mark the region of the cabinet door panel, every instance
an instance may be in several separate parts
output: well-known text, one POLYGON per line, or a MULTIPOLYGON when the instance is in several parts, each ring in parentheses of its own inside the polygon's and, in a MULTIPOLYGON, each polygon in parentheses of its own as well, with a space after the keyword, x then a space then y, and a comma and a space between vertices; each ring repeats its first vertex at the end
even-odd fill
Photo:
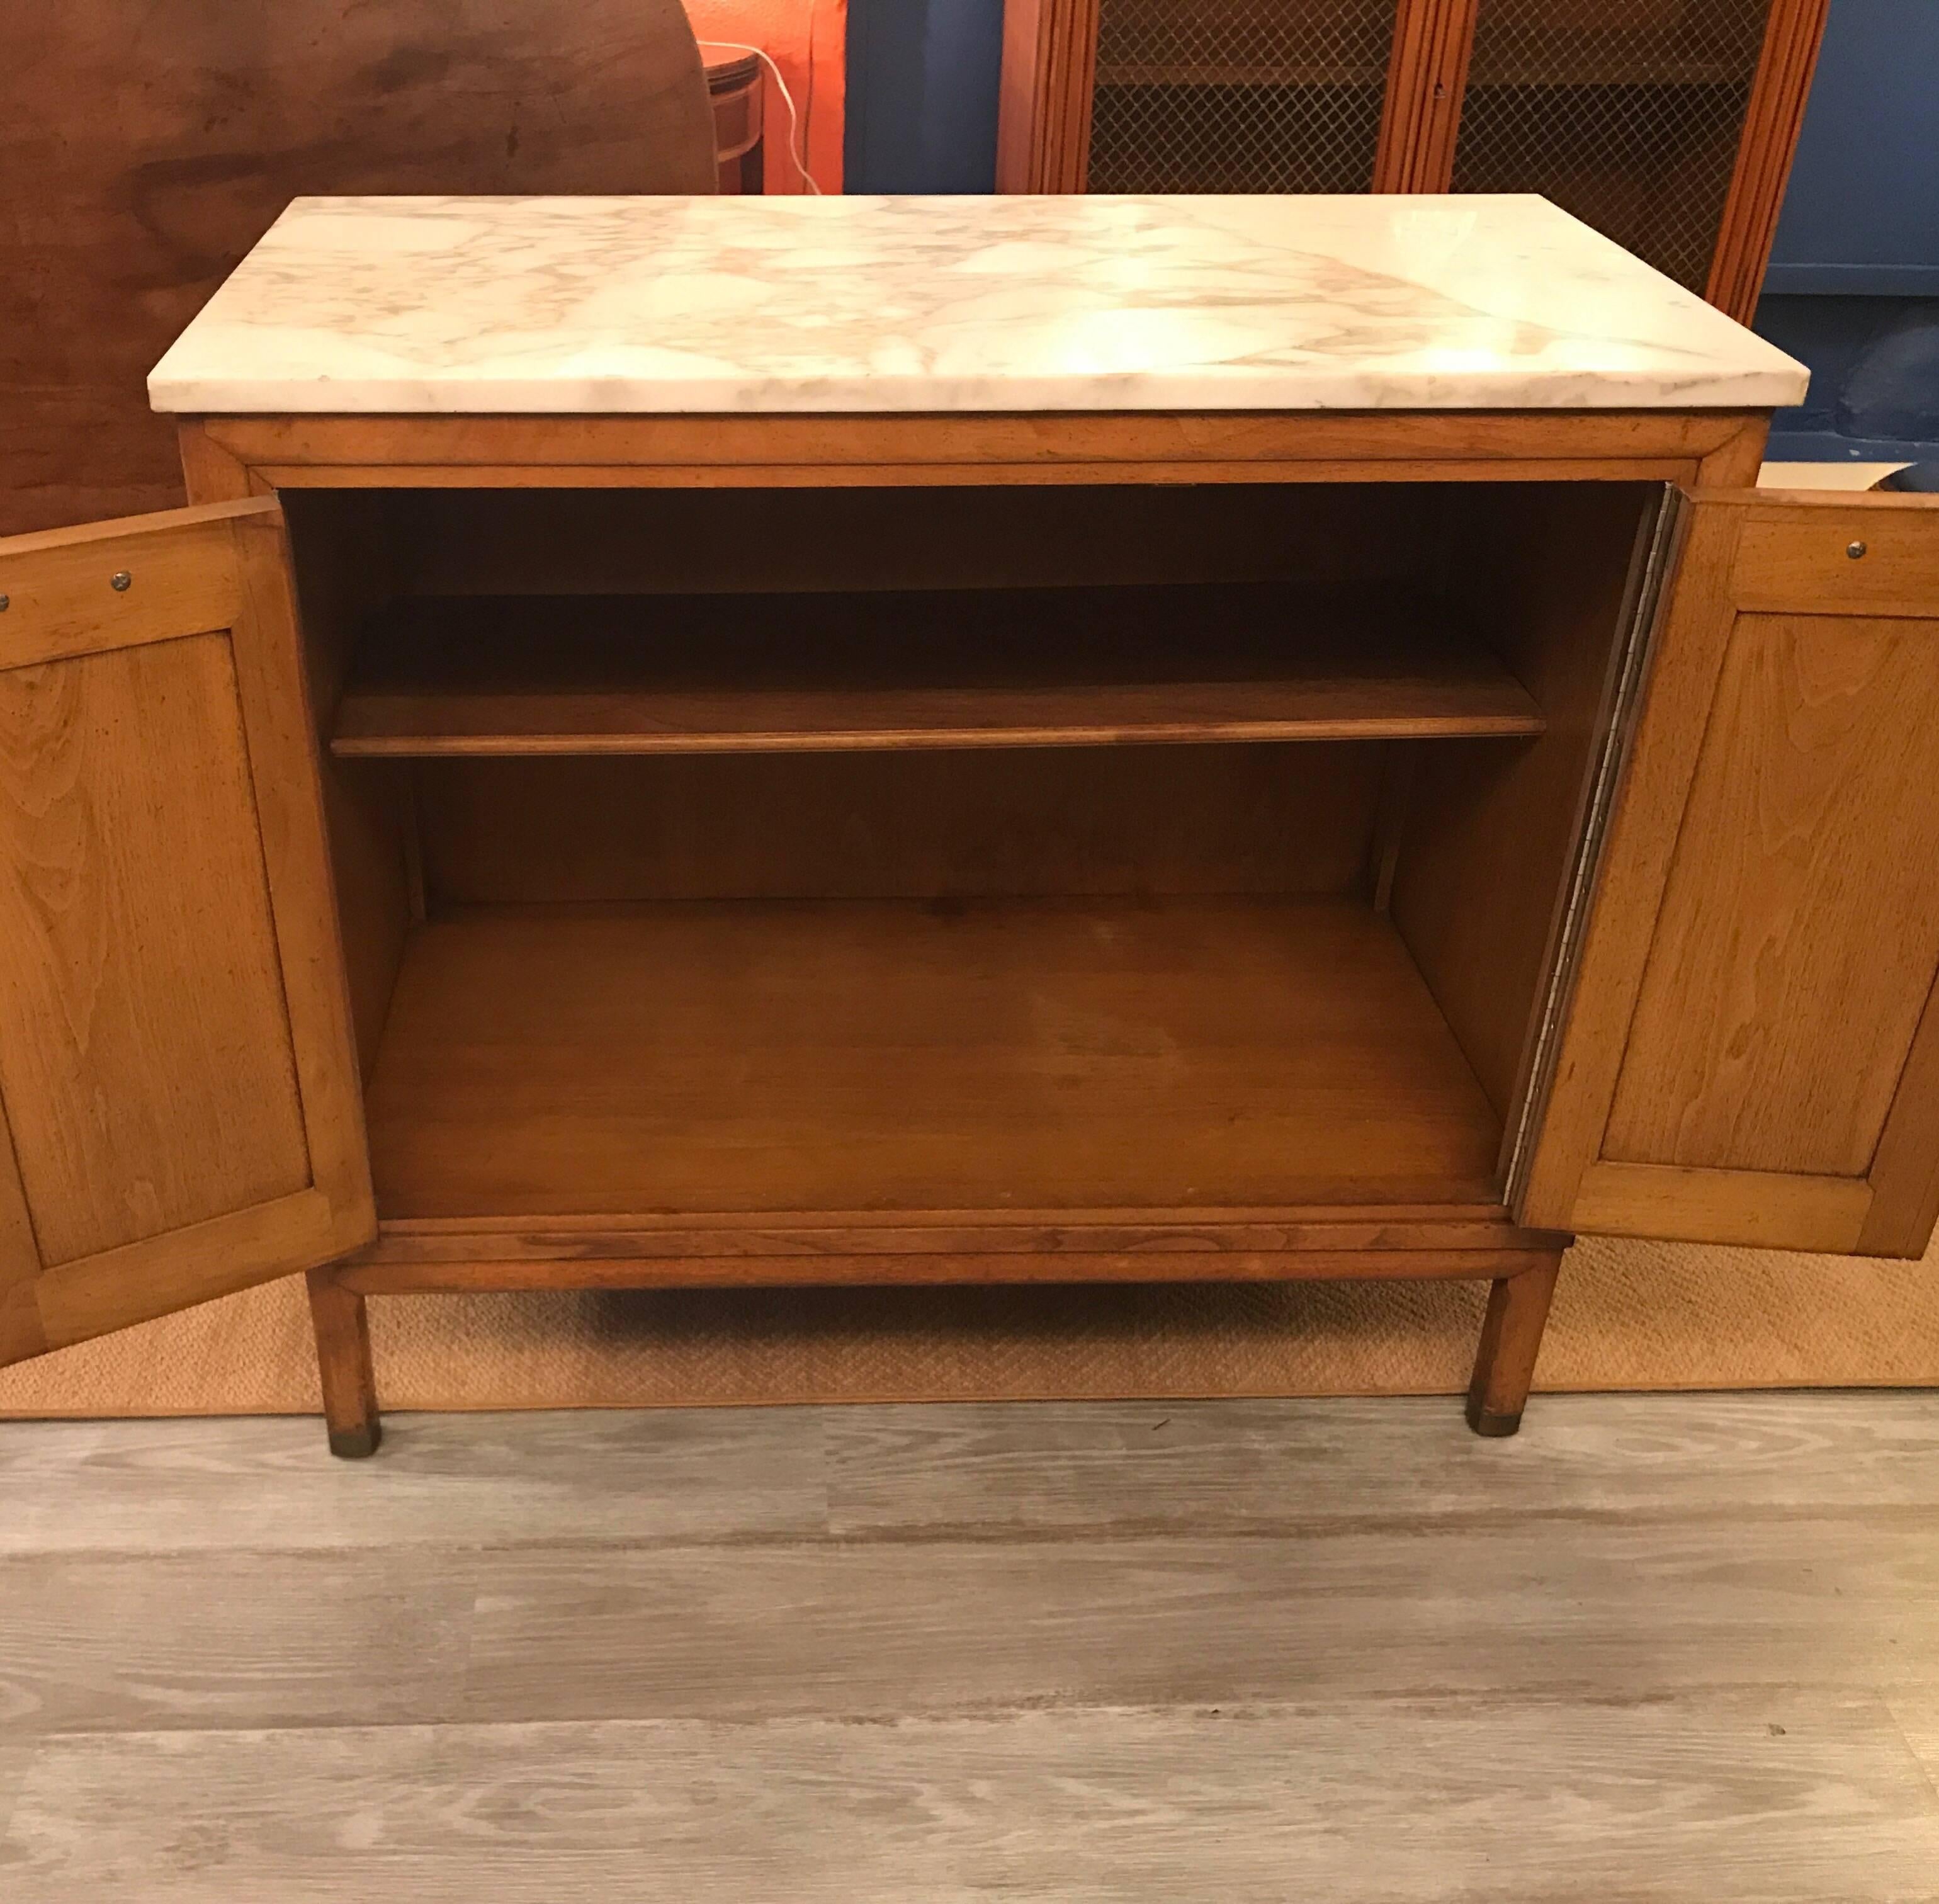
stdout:
POLYGON ((1915 620, 1743 615, 1732 635, 1619 1077, 1604 1155, 1624 1161, 1860 1177, 1868 1168, 1939 961, 1939 909, 1933 888, 1939 855, 1939 650, 1932 629, 1915 620))
POLYGON ((10 949, 0 974, 0 1094, 8 1103, 18 1167, 35 1189, 33 1211, 43 1263, 55 1265, 306 1188, 310 1177, 233 670, 225 637, 212 632, 0 672, 0 858, 17 876, 0 888, 0 934, 10 949))
POLYGON ((18 1358, 342 1254, 371 1233, 370 1196, 300 659, 275 506, 265 501, 175 513, 129 524, 0 544, 0 1360, 18 1358))
POLYGON ((1700 498, 1660 626, 1659 653, 1592 906, 1547 1113, 1520 1204, 1525 1220, 1628 1233, 1822 1249, 1916 1254, 1931 1229, 1939 1159, 1939 507, 1912 498, 1789 498, 1737 495, 1700 498))

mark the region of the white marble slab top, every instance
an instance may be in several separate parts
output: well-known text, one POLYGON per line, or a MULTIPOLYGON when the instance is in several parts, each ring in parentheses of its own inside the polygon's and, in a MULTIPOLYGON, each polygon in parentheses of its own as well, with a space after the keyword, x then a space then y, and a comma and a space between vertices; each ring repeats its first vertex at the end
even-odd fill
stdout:
POLYGON ((154 407, 173 413, 707 413, 1779 407, 1803 396, 1804 368, 1572 218, 1534 196, 997 196, 303 198, 294 203, 162 360, 149 380, 154 407))

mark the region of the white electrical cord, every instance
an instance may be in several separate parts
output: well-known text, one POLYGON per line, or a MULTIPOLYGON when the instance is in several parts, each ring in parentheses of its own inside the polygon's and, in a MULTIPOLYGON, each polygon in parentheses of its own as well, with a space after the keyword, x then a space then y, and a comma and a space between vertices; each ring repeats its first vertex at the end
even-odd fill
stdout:
POLYGON ((763 48, 739 43, 714 41, 710 39, 699 42, 702 47, 714 47, 752 54, 765 64, 784 102, 789 117, 788 154, 809 194, 820 196, 823 191, 805 165, 801 141, 801 125, 795 101, 776 62, 763 48))

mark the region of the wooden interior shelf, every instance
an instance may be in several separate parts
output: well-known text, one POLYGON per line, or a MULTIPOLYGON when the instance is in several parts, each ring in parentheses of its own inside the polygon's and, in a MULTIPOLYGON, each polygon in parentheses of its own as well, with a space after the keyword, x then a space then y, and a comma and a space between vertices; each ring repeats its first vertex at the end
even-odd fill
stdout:
POLYGON ((1308 1205, 1493 1205, 1500 1123, 1396 933, 1361 900, 758 901, 457 909, 414 932, 368 1092, 370 1135, 380 1218, 520 1220, 680 1212, 1202 1211, 1308 1205))
POLYGON ((1242 584, 818 594, 414 599, 397 604, 366 632, 330 743, 340 757, 694 753, 1539 734, 1545 722, 1530 695, 1486 650, 1429 605, 1401 596, 1242 584))

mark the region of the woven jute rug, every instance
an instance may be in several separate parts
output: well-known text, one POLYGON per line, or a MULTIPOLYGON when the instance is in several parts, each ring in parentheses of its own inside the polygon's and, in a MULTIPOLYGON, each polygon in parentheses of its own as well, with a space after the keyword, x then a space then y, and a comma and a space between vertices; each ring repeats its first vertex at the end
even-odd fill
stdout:
MULTIPOLYGON (((380 1394, 388 1409, 501 1409, 939 1400, 1452 1393, 1466 1386, 1484 1294, 1481 1284, 1371 1284, 549 1294, 377 1298, 370 1303, 380 1394)), ((1580 1245, 1566 1261, 1538 1374, 1538 1387, 1563 1391, 1939 1385, 1939 1252, 1923 1264, 1599 1241, 1580 1245)), ((300 1280, 291 1279, 0 1373, 0 1415, 120 1416, 313 1412, 317 1382, 300 1280)))

